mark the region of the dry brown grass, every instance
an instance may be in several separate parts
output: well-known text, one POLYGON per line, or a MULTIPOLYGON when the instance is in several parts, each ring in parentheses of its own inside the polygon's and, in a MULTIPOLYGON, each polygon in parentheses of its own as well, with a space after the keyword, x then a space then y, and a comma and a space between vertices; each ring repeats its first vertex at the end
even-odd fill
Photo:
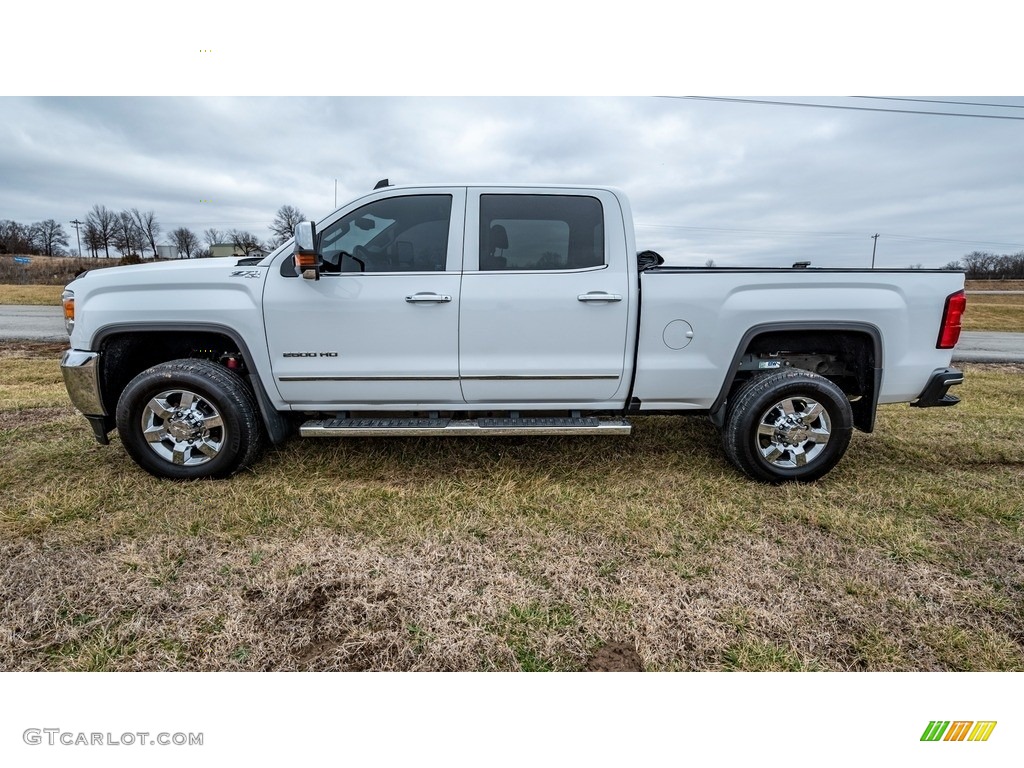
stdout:
POLYGON ((296 440, 270 454, 250 471, 223 482, 171 483, 153 479, 128 462, 115 437, 109 448, 96 445, 85 422, 66 403, 54 356, 38 357, 27 345, 2 352, 0 447, 0 669, 398 669, 584 669, 605 642, 632 645, 647 670, 802 669, 851 670, 1021 670, 1024 662, 1024 366, 967 366, 962 405, 952 409, 883 408, 875 435, 857 435, 845 461, 821 483, 777 488, 749 483, 728 467, 707 422, 669 418, 639 419, 631 439, 296 440))
POLYGON ((50 305, 59 306, 63 287, 74 279, 77 274, 84 270, 118 266, 120 258, 84 258, 31 256, 29 265, 14 264, 12 256, 0 256, 0 304, 39 305, 50 305))
POLYGON ((1024 280, 966 280, 966 291, 993 291, 997 290, 1012 291, 1024 291, 1024 280))
POLYGON ((0 304, 13 305, 48 305, 59 307, 61 303, 61 295, 63 291, 63 286, 36 285, 0 285, 0 304))
POLYGON ((64 286, 83 270, 105 268, 119 265, 122 259, 115 253, 112 258, 90 258, 29 256, 30 264, 24 265, 15 263, 12 256, 0 256, 0 283, 13 285, 64 286))
POLYGON ((970 331, 984 331, 1024 333, 1024 295, 1006 294, 986 294, 970 293, 968 297, 967 309, 964 315, 963 322, 964 329, 970 331))

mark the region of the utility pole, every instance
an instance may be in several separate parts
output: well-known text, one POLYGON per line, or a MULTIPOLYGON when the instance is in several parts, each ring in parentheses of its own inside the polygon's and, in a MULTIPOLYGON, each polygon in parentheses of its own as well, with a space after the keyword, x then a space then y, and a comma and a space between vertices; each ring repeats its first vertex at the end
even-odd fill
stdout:
POLYGON ((74 225, 76 229, 76 237, 78 245, 78 255, 80 259, 82 257, 80 241, 79 226, 85 223, 77 220, 69 222, 74 225))
POLYGON ((880 235, 877 233, 871 236, 874 242, 873 245, 872 254, 871 269, 873 270, 875 267, 875 256, 877 244, 877 240, 880 235))

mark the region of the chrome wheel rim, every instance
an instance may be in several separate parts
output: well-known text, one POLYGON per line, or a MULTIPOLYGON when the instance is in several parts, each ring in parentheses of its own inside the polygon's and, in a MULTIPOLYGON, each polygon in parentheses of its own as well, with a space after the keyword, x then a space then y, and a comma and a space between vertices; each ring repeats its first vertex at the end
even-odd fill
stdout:
POLYGON ((141 422, 144 437, 151 449, 162 459, 178 466, 195 466, 205 464, 216 458, 225 444, 226 433, 222 415, 209 400, 190 390, 175 389, 161 392, 149 400, 142 411, 141 422))
POLYGON ((758 451, 764 460, 775 467, 786 469, 794 469, 804 467, 818 458, 825 449, 831 436, 831 422, 827 411, 822 404, 809 397, 791 397, 779 401, 766 410, 759 419, 756 437, 758 451))

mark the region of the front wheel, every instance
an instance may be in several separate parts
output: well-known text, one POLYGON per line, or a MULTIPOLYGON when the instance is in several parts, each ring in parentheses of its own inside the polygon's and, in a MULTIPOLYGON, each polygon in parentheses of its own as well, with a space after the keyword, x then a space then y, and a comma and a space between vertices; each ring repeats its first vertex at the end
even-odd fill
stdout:
POLYGON ((263 448, 264 430, 253 393, 237 374, 211 361, 198 359, 183 359, 160 364, 142 372, 130 382, 120 397, 116 413, 117 428, 126 451, 143 468, 155 476, 175 479, 224 478, 252 462, 263 448))
POLYGON ((741 387, 730 405, 723 432, 724 447, 729 459, 751 478, 767 482, 810 481, 820 478, 832 469, 844 455, 852 438, 853 418, 849 400, 839 387, 824 377, 805 371, 783 371, 752 378, 741 387))

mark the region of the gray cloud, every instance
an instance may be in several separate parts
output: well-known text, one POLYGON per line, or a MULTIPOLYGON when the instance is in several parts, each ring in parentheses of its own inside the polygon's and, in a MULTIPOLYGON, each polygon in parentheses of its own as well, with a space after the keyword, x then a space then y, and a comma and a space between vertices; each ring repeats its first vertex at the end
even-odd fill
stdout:
MULTIPOLYGON (((82 218, 93 204, 155 211, 166 232, 178 226, 249 229, 262 238, 279 205, 293 204, 315 219, 332 210, 336 178, 339 204, 369 190, 377 179, 388 176, 394 183, 485 181, 615 185, 627 191, 632 201, 640 247, 654 247, 677 263, 733 265, 785 264, 806 259, 822 266, 867 266, 877 231, 880 266, 940 266, 974 249, 1009 253, 1024 250, 1019 166, 1024 150, 1021 122, 641 98, 267 98, 7 98, 0 99, 5 119, 0 125, 0 217, 23 221, 82 218)), ((855 100, 835 98, 815 101, 853 105, 855 100)), ((1024 107, 1024 100, 1005 98, 1001 102, 1024 107)), ((914 105, 886 102, 888 108, 910 108, 914 105)))

